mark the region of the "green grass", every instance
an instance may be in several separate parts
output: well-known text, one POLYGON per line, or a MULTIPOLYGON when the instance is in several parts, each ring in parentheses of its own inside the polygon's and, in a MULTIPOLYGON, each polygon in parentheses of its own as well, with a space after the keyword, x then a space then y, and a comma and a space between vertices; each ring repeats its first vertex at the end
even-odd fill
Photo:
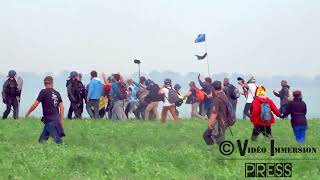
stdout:
MULTIPOLYGON (((207 125, 205 120, 183 120, 178 124, 171 122, 163 126, 159 121, 153 122, 148 122, 132 120, 125 122, 113 123, 107 120, 92 121, 88 120, 78 121, 66 121, 65 126, 66 135, 65 145, 57 145, 51 140, 46 144, 38 144, 38 138, 43 126, 38 119, 32 119, 27 121, 23 120, 16 121, 10 120, 0 121, 0 179, 220 179, 244 179, 245 175, 244 171, 246 162, 289 162, 293 164, 293 179, 320 179, 320 170, 319 153, 315 154, 281 154, 270 158, 270 154, 248 154, 244 157, 240 157, 238 149, 230 156, 222 156, 217 145, 206 146, 201 136, 207 125)), ((289 120, 282 120, 275 123, 272 130, 276 145, 300 147, 295 141, 289 120)), ((245 121, 238 121, 236 125, 232 128, 234 136, 232 138, 228 130, 225 138, 235 143, 237 139, 250 139, 252 128, 251 122, 245 121)), ((307 142, 305 146, 315 146, 319 152, 319 129, 320 121, 312 120, 309 124, 309 128, 307 132, 307 142)), ((256 146, 266 147, 269 151, 270 141, 260 136, 257 142, 249 142, 249 146, 258 147, 256 146)))

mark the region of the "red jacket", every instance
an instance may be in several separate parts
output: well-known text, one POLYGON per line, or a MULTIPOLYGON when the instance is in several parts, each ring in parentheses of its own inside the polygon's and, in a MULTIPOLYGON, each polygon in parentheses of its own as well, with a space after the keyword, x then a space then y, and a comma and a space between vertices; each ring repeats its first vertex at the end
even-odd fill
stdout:
POLYGON ((252 113, 250 119, 254 126, 271 126, 275 121, 273 114, 271 120, 268 122, 263 122, 260 116, 261 112, 261 104, 264 103, 268 103, 270 106, 271 110, 276 116, 281 117, 280 111, 279 110, 276 106, 272 100, 267 97, 265 98, 260 97, 256 96, 252 104, 252 113))

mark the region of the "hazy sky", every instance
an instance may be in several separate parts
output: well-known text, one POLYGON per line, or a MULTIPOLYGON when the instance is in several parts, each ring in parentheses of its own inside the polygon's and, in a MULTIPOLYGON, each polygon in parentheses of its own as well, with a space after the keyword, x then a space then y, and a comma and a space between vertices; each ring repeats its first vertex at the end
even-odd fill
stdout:
POLYGON ((320 36, 320 0, 166 0, 38 0, 0 0, 0 72, 5 72, 9 69, 14 68, 20 71, 35 72, 56 72, 73 69, 84 72, 88 72, 92 69, 130 73, 136 71, 136 67, 132 61, 136 57, 143 61, 142 67, 143 71, 160 70, 171 70, 183 73, 194 71, 206 72, 205 61, 199 62, 194 58, 195 50, 194 40, 198 33, 206 33, 210 65, 217 72, 231 72, 247 73, 259 75, 298 75, 313 76, 320 73, 320 52, 319 48, 320 36))

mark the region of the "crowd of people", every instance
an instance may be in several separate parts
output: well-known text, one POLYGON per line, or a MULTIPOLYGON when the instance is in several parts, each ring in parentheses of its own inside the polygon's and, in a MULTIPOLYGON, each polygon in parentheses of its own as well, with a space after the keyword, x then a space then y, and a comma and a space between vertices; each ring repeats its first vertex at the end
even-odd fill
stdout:
MULTIPOLYGON (((166 123, 167 117, 178 123, 179 119, 179 107, 185 103, 191 106, 191 118, 208 119, 208 128, 204 134, 204 138, 207 144, 221 143, 224 139, 225 130, 234 124, 238 98, 242 96, 246 97, 246 103, 243 111, 244 119, 248 117, 251 121, 253 125, 252 140, 256 140, 260 133, 269 138, 272 138, 271 126, 275 122, 274 115, 280 118, 284 118, 291 114, 291 123, 296 139, 300 143, 304 143, 307 127, 307 121, 306 117, 307 109, 306 105, 303 101, 301 91, 296 91, 292 92, 287 81, 283 80, 281 83, 282 88, 279 92, 273 91, 274 95, 280 98, 280 110, 271 99, 267 97, 267 91, 265 87, 257 84, 256 78, 252 77, 247 81, 242 78, 238 78, 238 85, 242 88, 242 92, 226 78, 222 81, 213 81, 210 77, 206 77, 203 82, 199 73, 198 80, 199 87, 193 80, 189 84, 189 89, 185 95, 181 93, 182 86, 177 83, 175 84, 168 78, 163 81, 163 84, 158 84, 152 80, 142 76, 137 82, 132 79, 124 79, 120 73, 113 74, 109 76, 102 72, 100 80, 96 71, 90 72, 91 78, 89 83, 85 86, 82 80, 82 74, 72 71, 66 83, 66 87, 70 104, 67 117, 69 119, 82 119, 83 110, 85 108, 91 119, 98 119, 107 118, 115 121, 127 119, 131 117, 135 119, 152 120, 160 119, 162 123, 166 123), (159 102, 162 102, 162 111, 159 112, 159 102)), ((40 103, 42 103, 44 128, 39 140, 39 142, 45 142, 50 136, 58 143, 63 143, 62 138, 65 134, 63 129, 64 121, 64 106, 59 92, 54 89, 54 81, 52 76, 47 76, 44 80, 45 89, 41 90, 37 98, 25 115, 27 118, 40 103)), ((6 120, 13 107, 13 118, 18 120, 19 109, 22 87, 22 78, 18 80, 17 73, 12 69, 8 74, 8 79, 4 82, 2 94, 3 101, 7 106, 2 118, 6 120)))

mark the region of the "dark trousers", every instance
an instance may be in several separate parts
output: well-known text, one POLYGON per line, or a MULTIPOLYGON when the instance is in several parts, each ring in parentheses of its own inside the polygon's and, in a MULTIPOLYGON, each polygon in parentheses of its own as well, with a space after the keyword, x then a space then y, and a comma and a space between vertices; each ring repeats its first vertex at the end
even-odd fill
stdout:
POLYGON ((77 119, 81 119, 82 117, 83 107, 83 103, 72 103, 71 101, 68 113, 68 119, 72 119, 72 116, 73 112, 74 112, 76 120, 77 119))
POLYGON ((60 134, 58 129, 58 125, 56 125, 52 123, 46 123, 44 127, 39 139, 39 143, 44 143, 50 138, 48 137, 52 137, 54 141, 58 144, 63 144, 62 137, 61 139, 61 134, 60 134))
POLYGON ((249 118, 251 117, 252 107, 252 103, 246 103, 244 108, 243 113, 245 115, 249 118))
POLYGON ((259 135, 261 133, 266 137, 272 137, 271 128, 271 126, 254 126, 254 128, 252 134, 252 140, 256 140, 256 139, 259 135))
POLYGON ((128 119, 129 117, 130 108, 130 104, 129 102, 125 108, 125 114, 127 117, 128 119))
POLYGON ((286 108, 287 104, 282 104, 280 107, 280 113, 283 114, 285 113, 286 108))
POLYGON ((13 109, 13 117, 14 119, 18 119, 18 115, 19 109, 18 110, 19 106, 18 108, 19 104, 17 98, 18 97, 7 97, 6 100, 6 110, 4 111, 2 119, 7 119, 7 118, 11 111, 11 106, 13 109))
POLYGON ((98 119, 99 117, 99 100, 94 100, 92 99, 88 101, 86 107, 87 111, 90 116, 90 118, 94 119, 98 119))
POLYGON ((135 115, 136 119, 145 119, 145 110, 147 106, 147 104, 145 103, 139 103, 139 104, 136 110, 133 111, 134 115, 135 115))

